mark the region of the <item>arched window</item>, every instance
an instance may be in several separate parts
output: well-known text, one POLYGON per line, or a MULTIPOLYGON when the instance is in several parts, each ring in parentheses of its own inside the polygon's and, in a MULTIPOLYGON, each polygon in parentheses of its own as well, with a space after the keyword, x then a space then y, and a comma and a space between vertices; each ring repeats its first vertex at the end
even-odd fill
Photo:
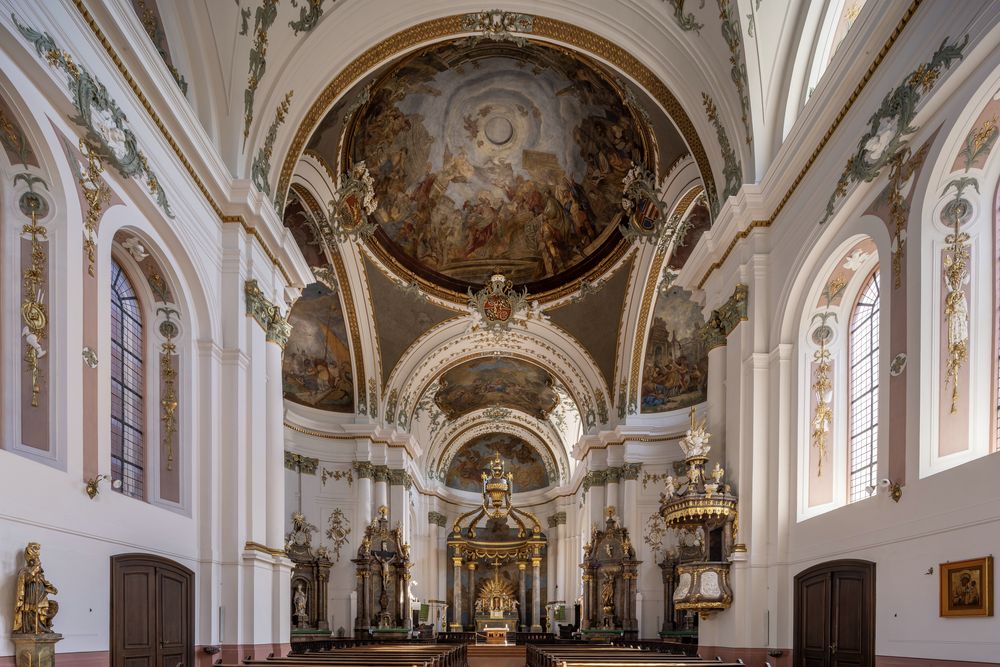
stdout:
POLYGON ((111 378, 112 401, 111 410, 111 446, 112 480, 121 482, 119 490, 126 495, 141 499, 145 497, 144 388, 144 345, 141 309, 133 286, 117 261, 112 260, 111 291, 111 351, 112 355, 111 378))
POLYGON ((849 329, 848 410, 848 502, 854 502, 870 496, 868 489, 876 485, 878 456, 879 322, 880 300, 878 274, 877 267, 864 284, 850 317, 849 329))

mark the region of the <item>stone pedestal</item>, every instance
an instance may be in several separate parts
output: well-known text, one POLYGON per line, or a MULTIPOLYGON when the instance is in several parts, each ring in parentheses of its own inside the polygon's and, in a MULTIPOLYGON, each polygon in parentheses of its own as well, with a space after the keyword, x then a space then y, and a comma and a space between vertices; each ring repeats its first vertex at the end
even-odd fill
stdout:
POLYGON ((53 667, 55 663, 55 644, 64 637, 58 633, 42 633, 38 634, 20 633, 12 633, 11 638, 15 647, 15 667, 53 667))

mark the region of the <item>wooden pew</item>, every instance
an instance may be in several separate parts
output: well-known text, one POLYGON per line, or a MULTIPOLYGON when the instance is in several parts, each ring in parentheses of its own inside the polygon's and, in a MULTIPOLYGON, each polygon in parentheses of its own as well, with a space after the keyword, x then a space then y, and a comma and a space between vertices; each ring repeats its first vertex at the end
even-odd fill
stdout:
POLYGON ((263 667, 321 667, 339 665, 363 665, 368 667, 464 667, 467 663, 467 649, 465 645, 447 645, 398 643, 348 647, 336 649, 296 653, 280 658, 272 657, 265 660, 246 660, 241 664, 263 667))
POLYGON ((703 667, 710 665, 721 667, 737 667, 743 663, 708 662, 699 657, 647 649, 607 645, 573 646, 530 645, 527 650, 526 658, 528 667, 703 667))

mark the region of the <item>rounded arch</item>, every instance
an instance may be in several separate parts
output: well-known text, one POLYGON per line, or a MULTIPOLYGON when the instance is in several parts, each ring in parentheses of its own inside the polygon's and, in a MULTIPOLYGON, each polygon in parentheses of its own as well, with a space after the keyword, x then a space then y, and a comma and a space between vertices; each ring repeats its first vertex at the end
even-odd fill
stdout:
MULTIPOLYGON (((964 88, 953 97, 955 121, 942 132, 938 150, 929 156, 929 181, 917 204, 921 223, 916 233, 919 266, 919 381, 919 477, 925 477, 986 455, 995 449, 997 377, 995 303, 998 232, 996 222, 996 203, 1000 194, 1000 152, 997 148, 996 120, 1000 110, 1000 71, 987 63, 972 71, 964 88), (958 252, 963 266, 953 274, 948 272, 958 252)), ((967 59, 975 61, 982 46, 967 59)))

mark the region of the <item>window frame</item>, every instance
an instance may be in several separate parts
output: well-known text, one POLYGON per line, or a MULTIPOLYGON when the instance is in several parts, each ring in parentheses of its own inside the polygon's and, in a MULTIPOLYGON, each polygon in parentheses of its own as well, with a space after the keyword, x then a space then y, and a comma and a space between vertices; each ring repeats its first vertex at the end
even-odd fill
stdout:
MULTIPOLYGON (((151 363, 148 308, 141 288, 129 270, 129 263, 112 254, 110 265, 108 300, 109 308, 109 349, 112 367, 109 373, 109 431, 109 462, 112 481, 119 479, 123 482, 121 488, 115 490, 123 496, 147 502, 151 497, 152 477, 150 467, 151 418, 150 411, 152 377, 157 371, 156 364, 151 363), (116 384, 125 385, 114 377, 114 356, 116 347, 114 313, 116 295, 115 268, 126 282, 132 293, 140 328, 140 338, 138 347, 141 352, 139 384, 143 393, 139 395, 141 417, 142 461, 141 494, 127 493, 124 481, 124 470, 126 465, 139 466, 115 455, 114 405, 117 400, 121 401, 124 416, 124 396, 116 398, 114 392, 116 384), (122 471, 116 476, 116 458, 122 460, 122 471)), ((125 440, 124 432, 128 425, 123 422, 122 449, 124 455, 125 440)))
POLYGON ((851 307, 847 314, 844 343, 846 354, 845 393, 845 425, 846 467, 844 505, 852 504, 870 497, 871 492, 854 497, 852 492, 853 482, 856 471, 853 464, 856 435, 853 428, 855 413, 854 378, 855 358, 854 354, 855 320, 862 301, 870 286, 874 286, 876 293, 876 306, 867 316, 868 327, 877 329, 877 340, 873 348, 869 343, 866 353, 874 383, 867 390, 871 407, 875 414, 874 423, 869 425, 864 431, 873 433, 869 440, 874 459, 865 467, 871 471, 870 483, 866 488, 877 484, 879 467, 879 450, 882 384, 880 359, 883 354, 881 321, 882 313, 881 264, 877 263, 866 275, 854 296, 851 307))

